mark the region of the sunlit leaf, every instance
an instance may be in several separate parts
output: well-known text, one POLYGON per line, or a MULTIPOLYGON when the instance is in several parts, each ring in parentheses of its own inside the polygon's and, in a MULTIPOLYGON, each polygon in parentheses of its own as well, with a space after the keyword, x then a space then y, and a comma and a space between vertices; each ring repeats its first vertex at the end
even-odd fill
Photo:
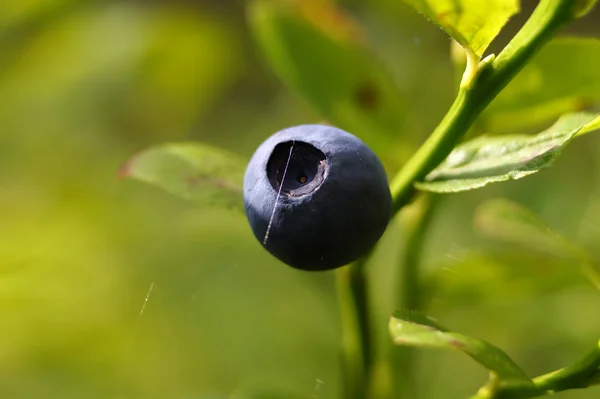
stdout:
POLYGON ((599 116, 591 122, 584 126, 576 135, 576 136, 580 136, 600 129, 600 116, 599 116))
POLYGON ((406 102, 396 86, 390 74, 369 50, 359 26, 342 10, 329 2, 321 0, 281 1, 255 0, 249 8, 249 20, 260 48, 273 69, 286 84, 306 100, 328 121, 361 137, 377 151, 387 149, 387 144, 401 132, 407 111, 406 102))
POLYGON ((198 143, 174 143, 151 148, 135 155, 122 167, 120 175, 146 182, 164 189, 169 192, 182 198, 201 202, 206 204, 217 205, 242 209, 242 182, 245 164, 236 156, 218 148, 198 143))
POLYGON ((555 256, 572 259, 581 265, 583 274, 600 290, 600 271, 590 260, 589 254, 552 229, 536 214, 522 205, 506 199, 494 199, 483 203, 475 212, 474 221, 476 228, 483 234, 491 238, 519 244, 555 256))
POLYGON ((486 1, 476 0, 401 0, 415 9, 426 17, 432 22, 439 26, 461 45, 480 58, 492 41, 497 35, 510 17, 519 12, 519 0, 490 0, 486 1))
POLYGON ((514 129, 535 125, 553 119, 566 112, 576 111, 600 101, 600 40, 593 38, 560 38, 552 41, 539 52, 494 100, 484 114, 484 119, 489 130, 514 129))
POLYGON ((551 165, 560 155, 565 146, 581 131, 588 133, 591 129, 600 127, 599 115, 590 113, 571 113, 563 116, 551 127, 537 135, 515 135, 491 137, 480 137, 456 147, 441 165, 429 174, 423 182, 416 183, 416 187, 420 190, 443 193, 459 192, 479 188, 492 183, 519 179, 537 172, 542 169, 551 165))
POLYGON ((399 345, 429 348, 449 349, 461 351, 469 356, 503 380, 516 380, 534 384, 513 360, 500 349, 486 342, 457 333, 451 332, 440 326, 433 320, 414 311, 399 311, 390 319, 389 330, 394 343, 399 345))

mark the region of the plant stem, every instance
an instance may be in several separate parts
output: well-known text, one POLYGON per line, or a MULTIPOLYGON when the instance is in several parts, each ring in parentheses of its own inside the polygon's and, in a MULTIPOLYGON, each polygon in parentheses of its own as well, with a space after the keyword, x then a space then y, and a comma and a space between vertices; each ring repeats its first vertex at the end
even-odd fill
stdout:
POLYGON ((481 62, 471 83, 460 89, 456 98, 450 109, 438 126, 391 182, 391 189, 394 200, 394 212, 396 212, 409 202, 413 193, 413 183, 422 179, 442 161, 443 161, 480 114, 517 73, 522 69, 532 56, 563 26, 575 17, 576 6, 572 0, 541 0, 531 17, 506 47, 495 59, 481 62))
MULTIPOLYGON (((413 218, 409 223, 406 240, 404 256, 400 260, 400 274, 398 278, 398 283, 400 295, 397 305, 400 309, 420 310, 421 306, 420 290, 421 286, 419 272, 425 238, 441 197, 437 195, 427 195, 422 197, 419 208, 413 218)), ((395 391, 399 398, 413 399, 417 396, 414 366, 414 349, 402 346, 393 347, 391 355, 391 361, 392 367, 395 372, 396 384, 395 391)))
MULTIPOLYGON (((538 50, 565 24, 576 17, 578 3, 571 0, 541 0, 536 9, 525 25, 501 53, 495 59, 488 58, 478 64, 468 85, 461 87, 453 104, 436 129, 392 181, 390 187, 393 198, 393 214, 397 213, 401 208, 409 202, 413 194, 413 183, 422 179, 441 162, 443 161, 485 108, 538 50)), ((348 399, 362 399, 367 397, 371 375, 372 346, 370 332, 367 297, 367 282, 362 268, 368 257, 338 270, 338 290, 342 319, 345 390, 343 398, 348 399)))
POLYGON ((578 362, 572 365, 548 374, 540 376, 534 379, 534 383, 541 389, 547 392, 550 391, 556 392, 568 389, 583 388, 589 386, 589 380, 593 375, 597 373, 600 366, 600 340, 594 349, 585 357, 578 362))
POLYGON ((367 281, 365 277, 363 265, 367 258, 366 257, 345 267, 336 270, 337 286, 338 297, 342 322, 342 357, 344 386, 342 397, 346 399, 365 399, 369 388, 371 369, 372 352, 371 333, 368 308, 367 281))
POLYGON ((421 307, 419 269, 421 262, 422 254, 426 236, 438 205, 442 197, 434 194, 428 194, 422 197, 421 207, 418 211, 418 215, 411 222, 406 240, 406 246, 404 258, 401 261, 401 273, 399 283, 401 288, 400 293, 399 306, 404 309, 417 310, 421 307))
POLYGON ((400 171, 392 181, 390 187, 394 201, 393 206, 394 214, 410 201, 414 191, 413 186, 414 182, 422 179, 448 155, 459 139, 467 130, 473 121, 472 107, 467 100, 470 94, 470 89, 460 88, 456 98, 449 111, 434 131, 400 171))
POLYGON ((585 388, 599 383, 598 379, 600 374, 600 340, 590 353, 579 361, 572 365, 550 373, 534 378, 535 390, 525 389, 518 385, 509 385, 501 386, 492 398, 497 399, 524 399, 533 398, 555 393, 560 391, 585 388))

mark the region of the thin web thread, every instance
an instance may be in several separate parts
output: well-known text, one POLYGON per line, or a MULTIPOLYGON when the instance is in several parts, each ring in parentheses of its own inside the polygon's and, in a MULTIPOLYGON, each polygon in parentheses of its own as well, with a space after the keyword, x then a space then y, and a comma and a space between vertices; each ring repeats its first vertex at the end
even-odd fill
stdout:
POLYGON ((133 346, 133 342, 137 334, 137 331, 142 318, 145 311, 151 295, 154 287, 155 283, 156 282, 152 281, 147 292, 139 314, 136 320, 135 325, 132 332, 128 342, 125 356, 127 357, 131 356, 131 351, 133 346))
MULTIPOLYGON (((151 294, 154 286, 154 282, 153 281, 150 285, 149 289, 146 296, 140 312, 139 317, 140 318, 141 318, 145 310, 151 294)), ((139 319, 138 320, 139 322, 139 319)))
POLYGON ((293 140, 290 149, 280 185, 277 196, 271 215, 269 222, 263 241, 263 246, 267 243, 274 218, 277 207, 281 194, 282 188, 284 184, 288 168, 291 158, 292 154, 295 144, 295 140, 293 140))

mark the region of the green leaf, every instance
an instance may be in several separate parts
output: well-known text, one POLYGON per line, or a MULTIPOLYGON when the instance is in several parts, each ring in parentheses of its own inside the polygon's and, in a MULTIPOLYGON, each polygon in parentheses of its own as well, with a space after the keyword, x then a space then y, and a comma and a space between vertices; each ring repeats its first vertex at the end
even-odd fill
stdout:
POLYGON ((537 135, 516 135, 489 137, 479 137, 456 147, 445 160, 422 181, 415 184, 419 190, 441 193, 448 193, 466 191, 482 187, 492 183, 519 179, 537 172, 542 169, 551 165, 560 155, 563 149, 579 132, 587 133, 600 127, 600 115, 582 112, 564 115, 551 127, 537 135))
MULTIPOLYGON (((458 255, 461 261, 447 257, 435 263, 435 271, 427 278, 424 290, 429 290, 428 298, 444 298, 444 309, 458 308, 471 303, 502 303, 510 301, 530 300, 534 297, 541 297, 563 291, 571 287, 582 285, 581 276, 573 272, 573 259, 553 256, 554 252, 540 254, 538 251, 524 251, 522 247, 517 247, 502 245, 482 245, 476 250, 462 250, 458 255)), ((494 227, 490 222, 489 229, 494 227)))
POLYGON ((486 126, 493 130, 516 129, 538 125, 568 112, 573 112, 600 101, 600 40, 593 38, 559 38, 552 41, 541 50, 508 85, 490 105, 483 115, 486 126))
POLYGON ((120 176, 136 179, 159 187, 175 195, 188 200, 198 201, 202 203, 240 209, 243 209, 242 190, 242 185, 245 163, 236 156, 221 149, 204 144, 196 143, 171 143, 150 148, 133 156, 121 169, 120 176))
POLYGON ((598 117, 588 124, 583 127, 576 135, 578 137, 583 135, 600 129, 600 114, 598 117))
POLYGON ((469 356, 503 380, 518 380, 534 385, 522 369, 500 349, 486 342, 457 333, 451 332, 440 326, 433 320, 414 311, 399 311, 390 319, 389 330, 395 344, 416 347, 448 349, 461 351, 469 356))
POLYGON ((482 203, 476 210, 474 216, 474 225, 479 232, 488 237, 521 244, 542 252, 548 253, 554 256, 582 258, 582 252, 562 236, 548 227, 546 223, 533 212, 520 204, 503 198, 496 198, 482 203))
POLYGON ((600 290, 600 269, 591 261, 590 256, 586 251, 551 229, 542 219, 529 209, 519 204, 506 199, 494 199, 483 203, 475 212, 474 221, 476 229, 488 237, 501 240, 520 244, 551 255, 575 260, 581 265, 582 273, 596 287, 600 290))
POLYGON ((518 13, 520 8, 518 0, 489 0, 485 1, 477 0, 401 0, 422 14, 445 31, 469 52, 480 58, 493 40, 498 34, 509 18, 518 13))
POLYGON ((250 24, 259 46, 276 74, 294 91, 304 98, 328 121, 359 136, 378 152, 386 150, 402 129, 407 110, 406 102, 389 73, 370 51, 360 29, 352 19, 339 8, 329 2, 321 0, 290 1, 256 0, 250 4, 248 15, 250 24))
POLYGON ((598 0, 575 0, 574 9, 574 10, 576 17, 582 17, 588 14, 594 7, 597 3, 598 0))

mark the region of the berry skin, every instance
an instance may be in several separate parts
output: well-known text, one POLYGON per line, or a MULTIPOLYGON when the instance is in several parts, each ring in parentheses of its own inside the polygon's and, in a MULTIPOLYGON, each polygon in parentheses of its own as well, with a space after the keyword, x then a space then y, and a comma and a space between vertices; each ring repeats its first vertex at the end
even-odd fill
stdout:
POLYGON ((386 228, 392 214, 392 201, 384 168, 375 154, 357 137, 340 129, 323 125, 300 125, 279 131, 263 142, 253 155, 246 169, 243 190, 246 215, 254 234, 270 253, 285 263, 297 269, 316 271, 333 269, 349 263, 366 254, 380 238, 386 228))

